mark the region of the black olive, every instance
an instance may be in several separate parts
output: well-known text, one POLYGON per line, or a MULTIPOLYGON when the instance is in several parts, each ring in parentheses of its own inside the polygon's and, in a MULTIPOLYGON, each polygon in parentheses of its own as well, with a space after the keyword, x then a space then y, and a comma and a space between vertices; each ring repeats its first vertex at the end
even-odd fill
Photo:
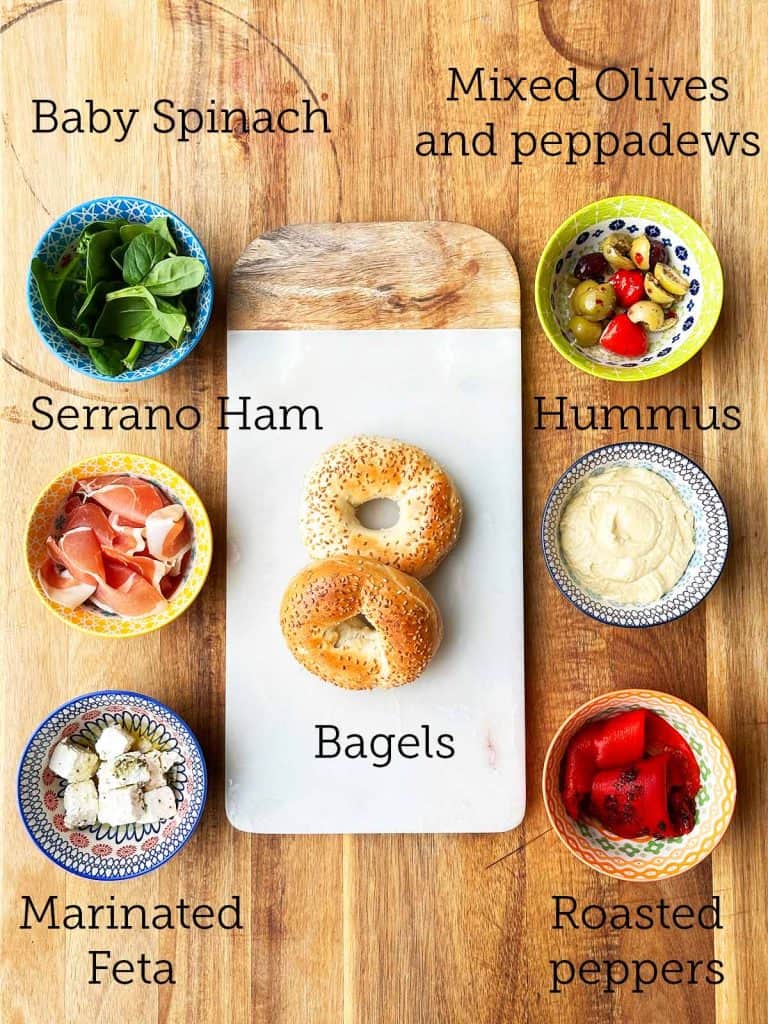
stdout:
POLYGON ((665 264, 667 261, 667 255, 666 248, 662 242, 656 239, 650 241, 649 262, 649 268, 652 272, 657 263, 665 264))
POLYGON ((586 254, 579 258, 574 268, 573 274, 577 279, 582 281, 588 279, 599 280, 606 275, 611 273, 611 268, 604 256, 601 253, 595 252, 586 254))

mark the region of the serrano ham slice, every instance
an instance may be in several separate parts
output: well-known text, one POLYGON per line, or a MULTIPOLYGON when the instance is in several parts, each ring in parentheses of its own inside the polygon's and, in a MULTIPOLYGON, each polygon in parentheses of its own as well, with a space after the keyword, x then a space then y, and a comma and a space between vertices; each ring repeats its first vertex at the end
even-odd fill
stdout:
POLYGON ((161 582, 168 571, 168 566, 164 563, 146 555, 135 555, 127 554, 117 549, 105 546, 102 551, 105 562, 108 567, 115 562, 142 575, 149 583, 159 591, 161 582))
POLYGON ((110 513, 109 522, 114 532, 112 546, 126 554, 132 555, 145 550, 146 546, 143 526, 133 526, 126 522, 116 513, 110 513))
POLYGON ((161 611, 167 603, 162 594, 140 574, 122 565, 107 562, 107 578, 99 584, 92 599, 95 604, 124 618, 138 618, 161 611))
POLYGON ((66 570, 60 570, 52 558, 48 557, 38 571, 38 579, 45 595, 53 602, 68 608, 76 608, 92 597, 96 590, 96 585, 81 582, 77 580, 66 570))
POLYGON ((111 512, 117 513, 127 524, 143 526, 150 514, 162 508, 167 502, 157 487, 140 477, 120 476, 116 477, 101 477, 78 482, 82 493, 111 512))
POLYGON ((183 507, 174 503, 150 514, 146 520, 145 531, 147 549, 153 557, 170 562, 176 561, 191 548, 191 534, 188 518, 183 507))
POLYGON ((89 527, 82 526, 73 529, 62 535, 57 545, 53 538, 48 538, 47 545, 50 556, 58 563, 64 566, 75 579, 83 583, 97 585, 106 576, 100 545, 94 531, 89 527))
POLYGON ((115 538, 115 530, 111 525, 103 509, 97 504, 91 502, 79 503, 67 516, 64 525, 64 533, 79 527, 87 527, 93 530, 98 540, 101 545, 111 545, 115 538))

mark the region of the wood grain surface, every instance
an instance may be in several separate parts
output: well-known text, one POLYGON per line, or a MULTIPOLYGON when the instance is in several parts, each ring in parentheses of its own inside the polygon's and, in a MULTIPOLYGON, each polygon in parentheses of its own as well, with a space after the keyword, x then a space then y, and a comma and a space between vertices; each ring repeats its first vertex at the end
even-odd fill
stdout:
POLYGON ((292 225, 268 233, 252 241, 238 259, 230 275, 227 297, 227 324, 229 330, 368 329, 407 329, 520 327, 520 298, 517 271, 509 252, 496 238, 472 226, 445 222, 392 222, 384 223, 292 225))
POLYGON ((765 941, 768 876, 763 810, 767 797, 766 689, 768 461, 765 437, 764 157, 614 159, 601 166, 537 157, 516 168, 505 158, 422 159, 414 154, 415 133, 423 128, 480 127, 492 117, 502 130, 652 129, 668 118, 680 130, 757 130, 768 139, 765 99, 766 3, 696 0, 611 5, 591 1, 405 0, 371 3, 324 0, 46 0, 6 3, 3 24, 2 460, 3 504, 2 886, 3 898, 1 1019, 9 1024, 89 1019, 149 1022, 227 1021, 278 1024, 519 1024, 683 1021, 693 1024, 755 1024, 768 1018, 765 941), (507 245, 520 272, 524 347, 526 522, 528 813, 520 829, 495 836, 259 837, 234 833, 223 813, 224 565, 218 556, 203 595, 186 615, 156 635, 119 644, 80 636, 52 617, 31 592, 20 555, 24 516, 38 491, 59 469, 88 454, 124 448, 166 460, 193 483, 209 508, 220 553, 225 543, 225 439, 215 428, 215 396, 225 391, 225 297, 227 272, 250 240, 286 224, 342 221, 447 220, 475 224, 507 245), (112 684, 143 690, 172 705, 194 728, 209 758, 211 794, 202 825, 182 855, 154 875, 114 888, 124 902, 225 901, 236 892, 246 906, 247 927, 238 932, 110 933, 19 931, 21 895, 100 903, 114 890, 64 875, 33 849, 16 814, 13 779, 28 732, 55 706, 76 693, 112 684), (739 405, 744 423, 739 430, 654 434, 701 462, 721 489, 731 517, 733 544, 724 578, 702 607, 678 623, 643 632, 605 628, 579 615, 550 584, 536 540, 543 503, 555 478, 578 455, 604 442, 641 436, 630 432, 535 431, 535 395, 562 395, 575 404, 739 405), (552 836, 538 791, 545 746, 565 714, 590 696, 632 684, 670 689, 707 712, 731 745, 741 788, 733 825, 711 859, 675 881, 654 885, 622 885, 586 870, 552 836), (720 252, 727 284, 724 315, 701 355, 668 377, 637 385, 609 384, 582 374, 551 349, 535 319, 532 286, 538 255, 550 234, 569 212, 602 195, 643 192, 673 201, 702 222, 720 252), (84 198, 108 194, 139 194, 169 205, 197 230, 213 263, 218 297, 211 327, 191 358, 170 374, 134 387, 102 385, 64 370, 38 341, 27 315, 24 291, 29 253, 53 217, 84 198), (605 64, 729 78, 732 96, 726 103, 605 103, 588 87, 579 103, 446 104, 448 65, 498 67, 507 73, 558 75, 574 64, 584 75, 605 64), (209 135, 183 144, 151 130, 151 104, 164 95, 183 105, 281 106, 307 95, 328 107, 329 135, 209 135), (604 904, 709 899, 713 892, 723 897, 722 932, 552 932, 551 895, 561 893, 604 904), (580 985, 559 996, 549 995, 549 960, 564 957, 723 960, 725 981, 721 986, 656 986, 641 996, 580 985), (42 393, 58 405, 112 402, 198 404, 210 426, 194 432, 34 431, 30 403, 42 393), (48 96, 68 106, 92 97, 105 106, 139 106, 146 112, 124 144, 102 136, 33 135, 31 98, 48 96), (110 947, 123 956, 171 957, 176 965, 176 986, 88 986, 88 949, 110 947))

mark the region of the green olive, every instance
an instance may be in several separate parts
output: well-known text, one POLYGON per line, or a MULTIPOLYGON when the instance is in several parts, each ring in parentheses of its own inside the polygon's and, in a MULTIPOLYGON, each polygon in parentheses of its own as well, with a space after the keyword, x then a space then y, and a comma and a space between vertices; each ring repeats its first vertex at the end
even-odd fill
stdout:
POLYGON ((645 271, 650 270, 651 241, 647 235, 643 234, 632 240, 630 251, 630 256, 636 268, 645 271))
POLYGON ((675 302, 675 296, 668 293, 661 285, 652 272, 645 274, 644 283, 645 292, 649 299, 663 307, 669 306, 675 302))
POLYGON ((633 304, 627 312, 627 314, 631 322, 640 324, 646 327, 649 331, 654 332, 665 329, 665 312, 661 305, 651 300, 642 300, 633 304))
POLYGON ((691 285, 684 277, 673 268, 667 265, 659 264, 654 271, 655 276, 663 288, 669 293, 677 297, 685 295, 691 285))
POLYGON ((609 234, 603 241, 601 248, 604 257, 613 269, 631 269, 635 267, 630 255, 632 240, 629 235, 622 233, 609 234))
POLYGON ((596 344, 599 340, 601 336, 603 328, 601 323, 593 322, 582 316, 573 316, 569 322, 568 326, 579 345, 586 347, 590 347, 596 344))
POLYGON ((578 285, 571 294, 570 302, 572 311, 575 316, 583 317, 592 322, 597 322, 607 319, 613 311, 616 305, 616 296, 612 285, 591 280, 586 280, 578 285))

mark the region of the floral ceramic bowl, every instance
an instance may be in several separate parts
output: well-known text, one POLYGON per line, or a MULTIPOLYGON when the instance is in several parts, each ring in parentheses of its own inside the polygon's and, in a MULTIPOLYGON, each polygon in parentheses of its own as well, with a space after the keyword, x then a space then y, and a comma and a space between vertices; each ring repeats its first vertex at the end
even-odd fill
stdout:
POLYGON ((110 196, 87 201, 67 211, 55 220, 38 242, 32 255, 52 267, 88 223, 120 218, 139 223, 146 223, 160 216, 166 217, 181 255, 197 258, 205 265, 205 276, 197 291, 195 311, 190 332, 176 348, 147 343, 134 369, 125 371, 116 376, 107 376, 95 368, 86 350, 65 338, 45 312, 31 272, 28 277, 27 296, 30 314, 40 338, 51 352, 68 367, 95 379, 116 383, 132 382, 150 379, 178 365, 196 347, 207 327, 213 307, 213 279, 209 262, 202 244, 190 227, 173 212, 154 202, 134 197, 110 196))
POLYGON ((561 840, 578 859, 599 872, 628 881, 658 881, 678 875, 694 867, 712 852, 727 830, 733 813, 736 794, 736 779, 732 758, 720 734, 706 717, 694 707, 672 695, 652 690, 628 689, 607 694, 585 703, 568 717, 553 738, 545 759, 542 782, 545 806, 553 828, 561 840), (610 833, 597 823, 575 821, 566 812, 560 792, 561 764, 570 739, 588 722, 642 707, 656 712, 678 731, 691 746, 700 769, 701 787, 696 798, 696 824, 688 835, 666 839, 647 837, 629 840, 610 833))
POLYGON ((723 571, 729 547, 729 524, 722 498, 710 479, 698 465, 681 453, 659 444, 625 442, 598 448, 574 462, 553 487, 544 509, 541 530, 541 542, 547 567, 553 580, 562 593, 584 613, 605 624, 629 627, 642 627, 660 625, 685 615, 703 600, 714 586, 723 571), (693 514, 695 551, 682 577, 672 589, 655 602, 639 605, 622 605, 611 603, 596 594, 586 590, 575 580, 563 555, 560 542, 560 522, 563 511, 585 478, 617 466, 641 467, 659 474, 673 486, 693 514))
POLYGON ((661 376, 681 366, 700 350, 711 334, 718 320, 723 298, 722 270, 714 247, 701 227, 685 213, 672 205, 653 198, 640 196, 618 196, 597 201, 572 214, 550 238, 539 261, 535 284, 535 300, 540 321, 547 336, 558 351, 574 365, 591 374, 609 380, 635 381, 661 376), (569 295, 572 289, 570 275, 579 256, 600 250, 601 240, 611 232, 623 232, 633 237, 643 233, 665 244, 670 264, 690 282, 689 291, 675 307, 679 318, 675 329, 649 335, 650 348, 645 356, 630 359, 613 354, 599 345, 580 347, 567 327, 570 319, 569 295))
POLYGON ((21 757, 17 782, 18 807, 24 824, 32 840, 45 855, 68 872, 97 881, 112 881, 136 878, 163 865, 182 849, 198 825, 206 801, 207 775, 203 754, 195 737, 185 722, 166 706, 146 696, 128 691, 106 690, 77 697, 58 708, 35 730, 21 757), (67 783, 52 773, 47 765, 53 748, 63 739, 91 749, 104 728, 117 723, 138 739, 145 738, 159 751, 175 751, 180 759, 167 773, 168 783, 176 797, 176 817, 153 824, 114 827, 100 824, 75 830, 68 830, 64 824, 63 794, 67 783))
POLYGON ((153 459, 128 453, 112 453, 95 456, 72 465, 52 481, 38 497, 29 515, 24 541, 26 561, 29 577, 39 597, 52 612, 69 624, 89 634, 122 638, 144 635, 160 628, 175 620, 192 604, 205 583, 212 559, 212 531, 204 505, 189 483, 171 468, 153 459), (73 609, 53 602, 45 593, 38 578, 38 571, 47 557, 46 540, 54 532, 57 519, 78 480, 111 474, 126 474, 141 477, 155 484, 169 500, 183 506, 191 523, 193 535, 191 548, 179 585, 162 610, 139 618, 124 618, 104 611, 88 602, 73 609))

